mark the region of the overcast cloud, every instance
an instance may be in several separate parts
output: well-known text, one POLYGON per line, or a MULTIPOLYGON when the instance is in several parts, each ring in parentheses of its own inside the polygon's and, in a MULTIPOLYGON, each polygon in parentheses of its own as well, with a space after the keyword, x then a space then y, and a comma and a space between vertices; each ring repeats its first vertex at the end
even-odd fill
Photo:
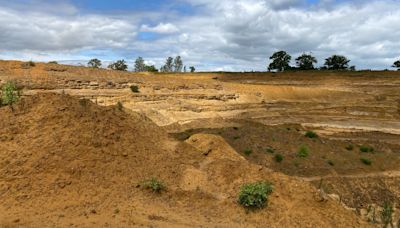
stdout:
POLYGON ((159 67, 167 56, 181 55, 188 66, 192 65, 201 70, 265 70, 268 63, 268 58, 275 50, 286 50, 295 57, 304 52, 312 52, 319 60, 318 65, 322 65, 325 58, 333 54, 343 54, 353 61, 350 63, 360 69, 388 69, 396 59, 400 59, 400 2, 392 0, 368 1, 342 1, 324 0, 320 1, 292 0, 184 0, 168 1, 156 9, 121 9, 91 11, 90 8, 83 8, 71 1, 41 1, 37 0, 5 1, 0 0, 0 59, 15 59, 40 61, 63 60, 85 61, 93 57, 105 60, 126 59, 131 62, 138 56, 142 56, 150 63, 154 63, 159 67))

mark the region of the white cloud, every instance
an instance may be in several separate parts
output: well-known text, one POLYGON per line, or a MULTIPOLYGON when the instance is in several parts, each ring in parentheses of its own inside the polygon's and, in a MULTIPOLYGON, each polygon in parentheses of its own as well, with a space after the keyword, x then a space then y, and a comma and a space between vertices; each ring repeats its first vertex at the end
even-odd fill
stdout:
POLYGON ((140 31, 143 32, 152 32, 164 34, 169 34, 178 32, 179 30, 176 26, 170 23, 161 23, 156 26, 152 27, 151 27, 147 25, 142 25, 140 31))

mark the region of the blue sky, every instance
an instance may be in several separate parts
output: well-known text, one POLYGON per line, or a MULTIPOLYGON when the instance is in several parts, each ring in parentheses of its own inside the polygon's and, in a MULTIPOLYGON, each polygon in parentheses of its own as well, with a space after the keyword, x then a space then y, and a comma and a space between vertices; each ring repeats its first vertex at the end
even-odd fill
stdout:
POLYGON ((357 0, 200 0, 116 0, 112 1, 100 0, 0 0, 0 59, 13 59, 43 61, 57 60, 61 62, 76 63, 84 63, 89 59, 95 57, 107 62, 125 58, 131 64, 138 55, 144 57, 148 64, 154 64, 159 68, 168 56, 182 55, 185 64, 204 71, 217 70, 243 71, 248 70, 266 70, 269 55, 278 50, 286 50, 295 57, 305 52, 314 54, 319 61, 318 66, 323 65, 324 59, 334 54, 344 54, 360 69, 388 69, 396 59, 400 59, 400 24, 400 1, 394 0, 365 1, 357 0))

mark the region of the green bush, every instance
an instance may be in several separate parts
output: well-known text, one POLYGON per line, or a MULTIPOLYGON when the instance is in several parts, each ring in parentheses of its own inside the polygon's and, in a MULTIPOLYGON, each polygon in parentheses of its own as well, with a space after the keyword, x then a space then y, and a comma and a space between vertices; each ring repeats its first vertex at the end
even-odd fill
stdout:
MULTIPOLYGON (((393 205, 387 202, 385 202, 383 208, 383 210, 381 214, 381 218, 383 223, 383 227, 385 228, 389 226, 390 224, 393 228, 393 214, 394 212, 393 205)), ((399 223, 398 225, 400 225, 399 223)))
POLYGON ((18 88, 16 83, 12 81, 10 81, 8 82, 2 86, 1 91, 1 105, 8 105, 12 106, 15 102, 19 101, 19 100, 21 96, 20 90, 18 88))
POLYGON ((318 138, 318 137, 317 133, 316 133, 312 131, 308 131, 305 133, 305 137, 312 138, 318 138))
POLYGON ((310 151, 307 145, 304 145, 300 146, 300 147, 297 153, 297 156, 301 158, 307 158, 309 155, 310 151))
POLYGON ((347 145, 345 148, 347 149, 345 150, 351 151, 355 148, 354 147, 352 144, 347 145))
POLYGON ((276 154, 275 157, 274 156, 276 162, 281 163, 282 162, 284 158, 283 155, 280 154, 276 154))
POLYGON ((241 188, 238 199, 239 204, 247 208, 262 208, 266 205, 268 200, 268 196, 272 193, 273 189, 272 184, 268 182, 264 182, 262 181, 260 182, 252 183, 248 184, 244 184, 241 188))
POLYGON ((269 147, 265 149, 265 152, 272 154, 276 153, 275 152, 275 150, 273 148, 269 147))
POLYGON ((360 159, 362 163, 369 166, 372 165, 372 161, 366 158, 362 158, 360 159))
POLYGON ((253 153, 252 149, 247 149, 245 150, 244 151, 245 155, 249 156, 249 155, 253 153))
POLYGON ((372 153, 374 152, 374 148, 370 146, 367 146, 363 145, 361 146, 360 147, 360 152, 367 153, 372 153))
POLYGON ((153 178, 143 181, 142 186, 144 187, 142 188, 148 189, 154 192, 155 193, 159 193, 164 190, 165 190, 165 186, 164 183, 156 178, 153 177, 153 178))
POLYGON ((139 93, 140 91, 139 92, 139 87, 137 85, 133 85, 131 86, 130 87, 131 91, 134 93, 139 93))

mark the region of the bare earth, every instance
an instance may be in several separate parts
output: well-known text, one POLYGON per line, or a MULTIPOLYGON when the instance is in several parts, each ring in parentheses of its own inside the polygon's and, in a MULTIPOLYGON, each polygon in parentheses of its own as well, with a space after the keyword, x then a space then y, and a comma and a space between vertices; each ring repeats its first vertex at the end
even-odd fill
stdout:
POLYGON ((400 72, 320 72, 254 73, 139 74, 42 63, 25 69, 17 61, 0 61, 0 84, 14 79, 23 87, 24 99, 15 106, 14 111, 7 107, 0 107, 0 227, 127 227, 131 226, 180 227, 196 226, 237 227, 361 227, 379 226, 381 206, 388 201, 395 205, 394 223, 400 219, 400 72), (274 184, 274 190, 265 209, 248 212, 237 204, 237 194, 242 184, 266 179, 274 184), (158 195, 141 189, 140 182, 149 177, 157 177, 165 182, 167 190, 158 195), (296 153, 301 145, 305 145, 311 150, 307 158, 299 158, 296 153), (316 131, 318 138, 311 139, 304 136, 308 130, 316 131), (359 150, 362 145, 374 148, 372 153, 364 153, 359 150), (137 85, 141 93, 132 93, 130 85, 137 85), (373 161, 370 166, 362 164, 361 157, 373 161), (280 153, 284 159, 280 164, 273 157, 280 153), (122 109, 115 106, 118 101, 124 105, 122 109))

